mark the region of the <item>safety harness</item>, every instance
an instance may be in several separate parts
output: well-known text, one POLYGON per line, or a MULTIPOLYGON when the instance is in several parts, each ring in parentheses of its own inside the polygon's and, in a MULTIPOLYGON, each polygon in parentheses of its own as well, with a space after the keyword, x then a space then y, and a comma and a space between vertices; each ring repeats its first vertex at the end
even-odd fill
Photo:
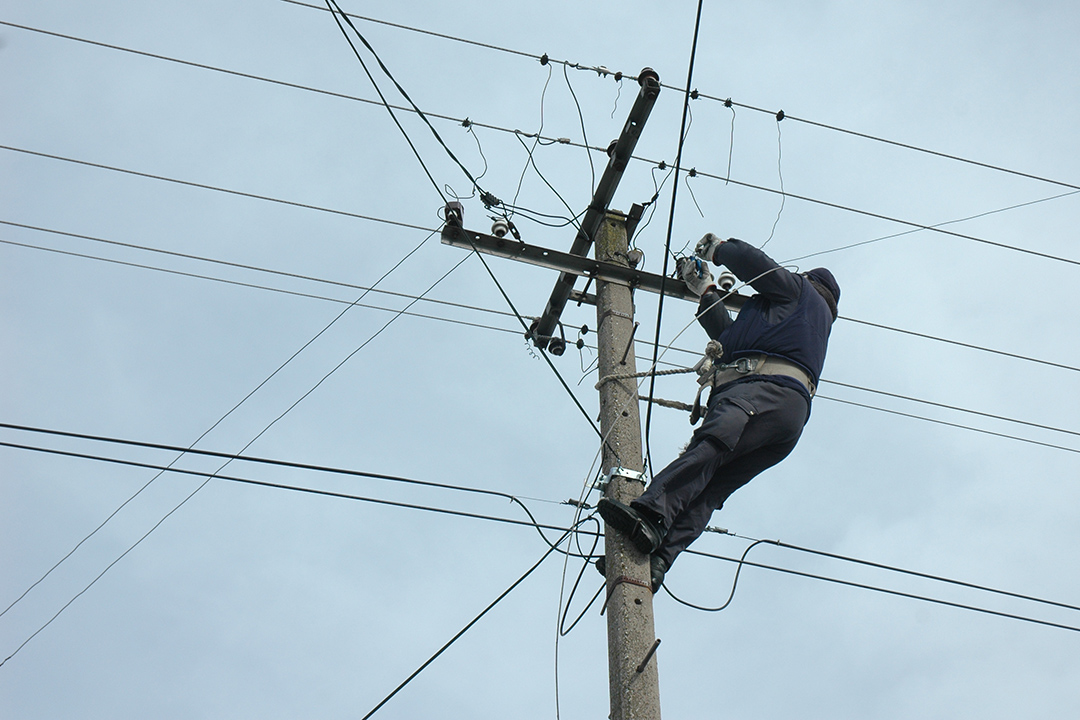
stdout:
POLYGON ((816 387, 809 374, 798 365, 784 359, 762 353, 743 356, 730 363, 720 363, 724 351, 720 341, 710 340, 707 344, 703 358, 693 367, 698 376, 699 389, 696 395, 690 418, 691 424, 696 424, 702 416, 701 396, 706 387, 713 390, 725 384, 750 375, 781 375, 794 378, 804 386, 812 398, 816 392, 816 387))

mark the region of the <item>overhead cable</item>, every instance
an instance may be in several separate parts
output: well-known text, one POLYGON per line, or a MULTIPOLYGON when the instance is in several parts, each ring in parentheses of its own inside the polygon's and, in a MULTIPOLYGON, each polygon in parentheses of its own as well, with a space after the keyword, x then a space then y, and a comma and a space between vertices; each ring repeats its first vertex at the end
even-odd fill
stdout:
MULTIPOLYGON (((398 313, 398 309, 354 302, 337 298, 159 267, 0 239, 0 243, 121 265, 273 292, 387 312, 398 313)), ((1080 432, 934 401, 843 382, 822 377, 822 385, 830 384, 908 401, 1070 435, 1080 435, 1080 432)), ((182 257, 289 277, 298 277, 308 281, 358 289, 415 300, 417 296, 305 276, 178 253, 182 257)), ((518 330, 404 310, 403 315, 518 335, 518 330)), ((495 314, 506 317, 515 317, 510 313, 472 305, 421 297, 422 301, 451 307, 495 314)), ((937 341, 954 344, 989 353, 1008 354, 985 347, 970 345, 931 336, 923 336, 937 341)), ((1021 356, 1014 356, 1018 359, 1080 372, 1079 368, 1021 356)), ((6 224, 48 232, 54 232, 47 229, 0 220, 0 224, 6 224)), ((116 243, 123 246, 155 252, 155 249, 124 243, 116 243)), ((672 346, 672 350, 692 355, 698 352, 672 346)), ((94 240, 98 238, 70 233, 58 234, 94 240)), ((983 433, 979 428, 959 424, 957 427, 983 433)), ((883 329, 904 333, 908 331, 878 325, 883 329)), ((934 421, 922 416, 911 416, 916 419, 934 421)), ((1012 439, 1027 441, 1016 436, 1005 436, 1012 439)))
MULTIPOLYGON (((659 357, 660 342, 665 294, 664 290, 668 279, 668 265, 671 254, 671 246, 675 214, 678 185, 678 175, 681 164, 686 134, 688 129, 687 122, 689 112, 690 92, 687 88, 684 92, 681 122, 677 145, 676 159, 673 170, 674 176, 669 213, 669 221, 667 225, 657 312, 653 349, 652 368, 656 368, 659 357)), ((656 374, 650 376, 649 385, 648 400, 644 430, 645 454, 650 471, 655 473, 651 457, 650 435, 653 400, 655 392, 656 374)), ((693 36, 689 58, 686 85, 688 89, 692 84, 693 74, 700 28, 703 0, 698 0, 693 36)))
MULTIPOLYGON (((687 553, 711 559, 721 560, 846 586, 900 596, 1053 627, 1080 632, 1080 627, 1054 623, 1016 614, 1004 613, 982 608, 840 579, 767 564, 741 560, 690 548, 687 553)), ((595 534, 570 528, 443 508, 385 500, 298 486, 220 475, 218 479, 274 489, 280 489, 343 499, 356 500, 397 507, 430 511, 472 519, 481 519, 519 526, 529 526, 569 533, 595 534)), ((1080 607, 1073 605, 930 574, 827 552, 818 551, 777 541, 763 541, 786 549, 817 554, 839 560, 982 591, 1076 611, 1080 611, 1080 607)), ((1 441, 0 446, 10 448, 139 467, 163 467, 144 462, 1 441)), ((207 472, 170 467, 164 469, 171 473, 206 476, 207 472)), ((131 441, 115 440, 121 444, 142 445, 131 441)), ((236 458, 241 461, 251 459, 245 456, 236 458)), ((557 547, 557 543, 550 543, 551 549, 557 547)), ((357 471, 347 472, 368 475, 357 471)))
MULTIPOLYGON (((122 47, 8 22, 0 21, 0 24, 70 40, 86 43, 120 51, 142 55, 153 58, 233 75, 308 91, 376 105, 383 105, 401 111, 413 112, 412 108, 390 105, 376 101, 302 85, 277 80, 251 74, 234 71, 208 65, 122 47)), ((887 216, 858 210, 847 206, 788 193, 783 191, 734 180, 727 176, 722 176, 702 171, 695 171, 700 175, 713 179, 723 180, 727 184, 734 184, 750 189, 779 194, 785 197, 789 197, 846 211, 865 215, 903 224, 918 230, 932 230, 947 223, 928 225, 901 220, 887 216)), ((1072 264, 1080 264, 1078 261, 1029 250, 1002 243, 997 243, 972 236, 950 233, 946 233, 978 242, 994 245, 1072 264)), ((131 171, 134 174, 216 190, 267 200, 308 207, 299 203, 290 203, 247 193, 224 190, 217 188, 140 173, 131 171)), ((512 133, 526 137, 539 137, 539 136, 519 131, 474 121, 469 121, 474 125, 504 132, 512 133)), ((80 162, 76 160, 8 147, 0 146, 4 149, 26 152, 56 159, 80 162)), ((1069 188, 1080 189, 1077 185, 1031 176, 1032 178, 1069 188)), ((462 119, 427 112, 427 115, 460 124, 462 119)), ((604 148, 585 145, 579 145, 595 152, 607 152, 604 148)), ((633 159, 656 165, 656 161, 634 156, 633 159)), ((329 210, 325 208, 311 207, 313 209, 351 215, 351 213, 329 210)), ((322 10, 326 9, 302 3, 295 3, 322 10)), ((349 16, 379 22, 375 20, 354 15, 349 16)), ((1049 199, 1054 199, 1072 194, 1066 193, 1049 199)), ((105 166, 97 166, 113 170, 126 171, 105 166)), ((553 143, 556 138, 546 138, 553 143)), ((785 114, 785 119, 793 117, 785 114)), ((702 94, 698 94, 703 97, 712 97, 702 94)), ((1026 176, 1025 173, 1013 173, 1026 176)), ((577 145, 571 142, 564 144, 577 145)), ((761 110, 747 106, 750 109, 761 110)))
MULTIPOLYGON (((1069 183, 1030 173, 1023 172, 988 163, 980 162, 952 154, 931 150, 926 148, 799 117, 785 112, 785 118, 800 123, 910 150, 954 161, 1063 187, 1080 190, 1080 185, 1069 183)), ((540 57, 535 54, 480 42, 383 20, 351 14, 354 18, 453 41, 468 44, 532 59, 540 57)), ((777 115, 778 110, 770 110, 734 101, 729 97, 723 98, 694 90, 695 96, 722 103, 727 107, 736 107, 773 116, 777 115)), ((548 57, 549 62, 562 63, 574 68, 596 72, 601 75, 608 75, 636 79, 620 72, 613 72, 602 66, 585 66, 548 57)), ((324 8, 297 0, 281 0, 287 3, 320 10, 324 8)), ((683 88, 661 83, 662 87, 682 93, 691 91, 689 86, 683 88)))

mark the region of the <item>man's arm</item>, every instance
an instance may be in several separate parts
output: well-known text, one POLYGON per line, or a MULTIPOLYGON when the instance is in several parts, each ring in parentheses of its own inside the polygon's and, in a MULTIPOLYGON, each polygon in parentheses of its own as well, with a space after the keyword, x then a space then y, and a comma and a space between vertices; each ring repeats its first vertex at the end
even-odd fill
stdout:
POLYGON ((722 295, 713 287, 701 296, 698 308, 698 321, 711 339, 719 339, 720 335, 733 321, 729 313, 721 300, 722 295))
POLYGON ((718 241, 707 244, 706 248, 711 257, 706 258, 715 264, 727 266, 742 282, 748 282, 755 291, 771 301, 784 303, 797 301, 801 294, 802 285, 796 276, 778 264, 761 250, 743 241, 733 238, 726 241, 718 241))

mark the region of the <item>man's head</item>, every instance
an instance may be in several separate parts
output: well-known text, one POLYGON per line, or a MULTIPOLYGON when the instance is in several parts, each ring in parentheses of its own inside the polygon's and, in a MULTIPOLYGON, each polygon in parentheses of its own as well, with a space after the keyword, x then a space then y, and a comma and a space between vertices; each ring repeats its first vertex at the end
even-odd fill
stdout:
POLYGON ((840 295, 840 288, 833 274, 827 268, 816 268, 803 273, 803 274, 811 283, 827 302, 835 320, 837 316, 837 308, 840 295))

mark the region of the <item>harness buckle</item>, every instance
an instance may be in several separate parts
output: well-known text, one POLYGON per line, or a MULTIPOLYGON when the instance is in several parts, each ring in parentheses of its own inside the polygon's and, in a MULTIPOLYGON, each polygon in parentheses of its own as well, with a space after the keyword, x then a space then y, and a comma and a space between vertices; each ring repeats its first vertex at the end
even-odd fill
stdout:
POLYGON ((742 374, 751 374, 755 372, 759 362, 759 357, 744 356, 739 358, 728 367, 733 367, 736 371, 742 374))

